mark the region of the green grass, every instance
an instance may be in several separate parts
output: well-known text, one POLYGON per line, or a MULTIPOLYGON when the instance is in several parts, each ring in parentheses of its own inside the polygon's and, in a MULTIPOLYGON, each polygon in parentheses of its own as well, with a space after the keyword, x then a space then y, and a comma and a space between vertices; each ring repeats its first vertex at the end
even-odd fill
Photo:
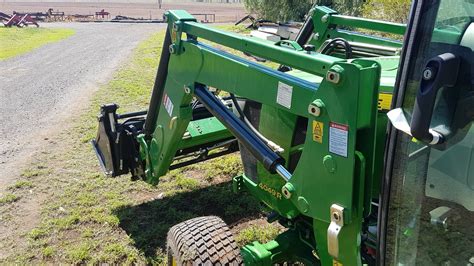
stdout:
POLYGON ((5 204, 12 203, 18 200, 19 200, 20 197, 14 194, 10 193, 6 193, 3 197, 0 197, 0 206, 5 204))
POLYGON ((281 228, 275 225, 271 224, 267 224, 263 225, 252 225, 248 227, 241 230, 235 238, 239 246, 243 246, 252 242, 257 241, 261 243, 265 243, 275 238, 280 232, 281 228))
MULTIPOLYGON (((7 259, 6 263, 25 264, 53 263, 62 262, 68 264, 142 264, 163 265, 166 260, 165 248, 167 230, 175 224, 197 216, 214 215, 220 216, 231 225, 261 217, 261 208, 258 201, 246 193, 236 195, 232 194, 231 178, 243 171, 239 154, 232 154, 202 163, 171 171, 160 179, 160 184, 155 187, 141 181, 131 181, 129 176, 106 178, 100 172, 96 158, 88 142, 95 137, 97 126, 96 116, 101 104, 115 102, 120 105, 119 113, 147 109, 163 42, 164 32, 158 32, 140 44, 125 65, 121 67, 110 82, 95 93, 87 110, 76 119, 73 127, 62 133, 57 142, 62 144, 55 150, 42 154, 34 165, 23 172, 22 176, 37 190, 47 194, 48 200, 41 210, 41 220, 37 226, 27 234, 28 246, 7 259)), ((243 243, 250 239, 265 239, 272 231, 260 234, 254 231, 249 231, 239 239, 243 243)), ((16 189, 15 193, 25 197, 29 196, 24 189, 16 189)), ((19 187, 26 187, 22 182, 19 187)))
POLYGON ((14 190, 26 188, 30 188, 34 187, 33 183, 29 181, 19 180, 12 185, 7 188, 10 190, 14 190))
POLYGON ((40 164, 23 170, 21 174, 22 177, 27 178, 35 177, 39 176, 43 176, 48 174, 52 171, 46 167, 40 164))
POLYGON ((58 29, 36 28, 21 28, 11 27, 13 28, 0 27, 0 61, 25 53, 49 43, 55 42, 66 38, 74 34, 76 32, 71 29, 58 29))
POLYGON ((43 258, 49 258, 53 256, 55 252, 54 248, 50 247, 46 247, 42 249, 42 252, 43 258))

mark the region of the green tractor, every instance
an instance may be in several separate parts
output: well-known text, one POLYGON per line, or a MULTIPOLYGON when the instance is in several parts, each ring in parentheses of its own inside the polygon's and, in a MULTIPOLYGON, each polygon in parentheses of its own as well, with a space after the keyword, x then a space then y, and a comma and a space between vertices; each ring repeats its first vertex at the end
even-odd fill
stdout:
POLYGON ((271 209, 267 222, 279 222, 286 230, 268 243, 254 242, 238 249, 227 226, 219 217, 198 217, 173 226, 168 233, 168 265, 292 265, 474 265, 474 130, 471 126, 474 116, 473 58, 474 38, 474 2, 445 0, 420 1, 414 0, 407 25, 341 15, 328 7, 316 6, 310 11, 297 39, 272 42, 222 31, 199 23, 186 11, 169 11, 167 15, 168 27, 148 111, 118 114, 116 104, 103 105, 99 117, 99 132, 93 143, 102 168, 109 177, 129 174, 155 185, 167 171, 239 151, 245 171, 233 179, 234 192, 248 191, 271 209), (273 68, 250 59, 240 52, 276 63, 280 66, 273 68), (235 53, 223 51, 218 46, 234 49, 235 53))

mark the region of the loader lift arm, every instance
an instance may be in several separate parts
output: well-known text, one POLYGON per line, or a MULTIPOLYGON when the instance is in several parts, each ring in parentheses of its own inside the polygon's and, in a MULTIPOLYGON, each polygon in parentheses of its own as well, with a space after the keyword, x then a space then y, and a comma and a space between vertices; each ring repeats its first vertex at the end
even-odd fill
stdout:
MULTIPOLYGON (((247 265, 265 265, 287 260, 302 261, 308 264, 332 265, 334 261, 349 265, 361 265, 361 232, 364 219, 370 215, 373 192, 373 176, 379 166, 375 153, 379 143, 378 129, 386 125, 377 125, 379 90, 388 88, 381 83, 381 63, 375 59, 362 58, 360 49, 350 61, 340 55, 338 50, 329 55, 305 49, 297 42, 274 43, 242 36, 203 26, 185 11, 168 11, 168 27, 155 85, 146 118, 123 124, 118 122, 119 116, 114 112, 107 112, 107 105, 102 108, 99 133, 94 145, 103 167, 115 176, 129 171, 153 184, 173 166, 188 165, 178 160, 187 154, 211 147, 226 147, 224 153, 236 151, 236 140, 257 163, 253 172, 248 172, 233 179, 236 190, 246 189, 275 211, 277 220, 291 228, 267 244, 255 242, 242 248, 242 255, 247 265), (210 88, 216 88, 260 104, 260 122, 256 124, 259 131, 283 148, 277 154, 250 127, 231 111, 233 101, 216 97, 210 88), (200 38, 289 67, 295 71, 282 72, 200 42, 200 38), (204 115, 196 116, 196 103, 200 104, 204 115), (126 128, 125 135, 113 130, 116 126, 126 128), (299 76, 296 71, 304 73, 305 77, 299 76)), ((312 11, 313 33, 326 33, 318 42, 319 48, 333 39, 344 35, 352 44, 363 41, 369 45, 355 46, 374 51, 399 49, 400 43, 376 37, 350 33, 346 30, 339 30, 336 23, 350 23, 351 18, 340 16, 330 9, 318 7, 312 11)), ((380 30, 383 23, 352 18, 356 27, 380 30)), ((389 23, 390 33, 403 34, 403 25, 389 23)))

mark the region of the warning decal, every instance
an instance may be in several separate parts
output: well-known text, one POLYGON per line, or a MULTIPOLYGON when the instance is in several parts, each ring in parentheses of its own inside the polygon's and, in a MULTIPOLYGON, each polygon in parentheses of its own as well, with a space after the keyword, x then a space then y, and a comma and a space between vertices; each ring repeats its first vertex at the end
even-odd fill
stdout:
POLYGON ((289 109, 291 108, 292 97, 292 93, 293 87, 287 84, 280 82, 278 82, 278 87, 277 96, 277 100, 276 98, 277 103, 289 109))
POLYGON ((348 154, 348 137, 349 127, 346 125, 339 124, 332 122, 330 123, 329 136, 329 150, 330 152, 347 158, 348 154))
POLYGON ((313 121, 313 127, 312 125, 313 131, 313 141, 320 143, 322 143, 323 134, 324 124, 321 122, 317 121, 313 121))
POLYGON ((170 117, 172 116, 174 106, 171 100, 166 93, 165 95, 164 93, 163 99, 163 103, 166 110, 170 117))
POLYGON ((381 93, 379 94, 378 105, 378 110, 381 111, 389 111, 391 107, 392 98, 392 94, 385 93, 381 93))

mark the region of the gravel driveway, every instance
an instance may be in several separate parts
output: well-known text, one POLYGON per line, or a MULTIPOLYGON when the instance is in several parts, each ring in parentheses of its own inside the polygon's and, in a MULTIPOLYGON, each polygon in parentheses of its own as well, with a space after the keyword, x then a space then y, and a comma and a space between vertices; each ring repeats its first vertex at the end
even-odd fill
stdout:
POLYGON ((69 38, 56 43, 48 44, 29 53, 0 62, 0 195, 3 188, 14 181, 32 154, 36 150, 47 141, 49 136, 58 132, 70 122, 70 114, 80 110, 87 105, 89 96, 102 84, 108 81, 114 71, 127 57, 136 45, 154 32, 164 29, 164 24, 64 23, 41 24, 42 27, 72 28, 76 30, 76 34, 69 38))

